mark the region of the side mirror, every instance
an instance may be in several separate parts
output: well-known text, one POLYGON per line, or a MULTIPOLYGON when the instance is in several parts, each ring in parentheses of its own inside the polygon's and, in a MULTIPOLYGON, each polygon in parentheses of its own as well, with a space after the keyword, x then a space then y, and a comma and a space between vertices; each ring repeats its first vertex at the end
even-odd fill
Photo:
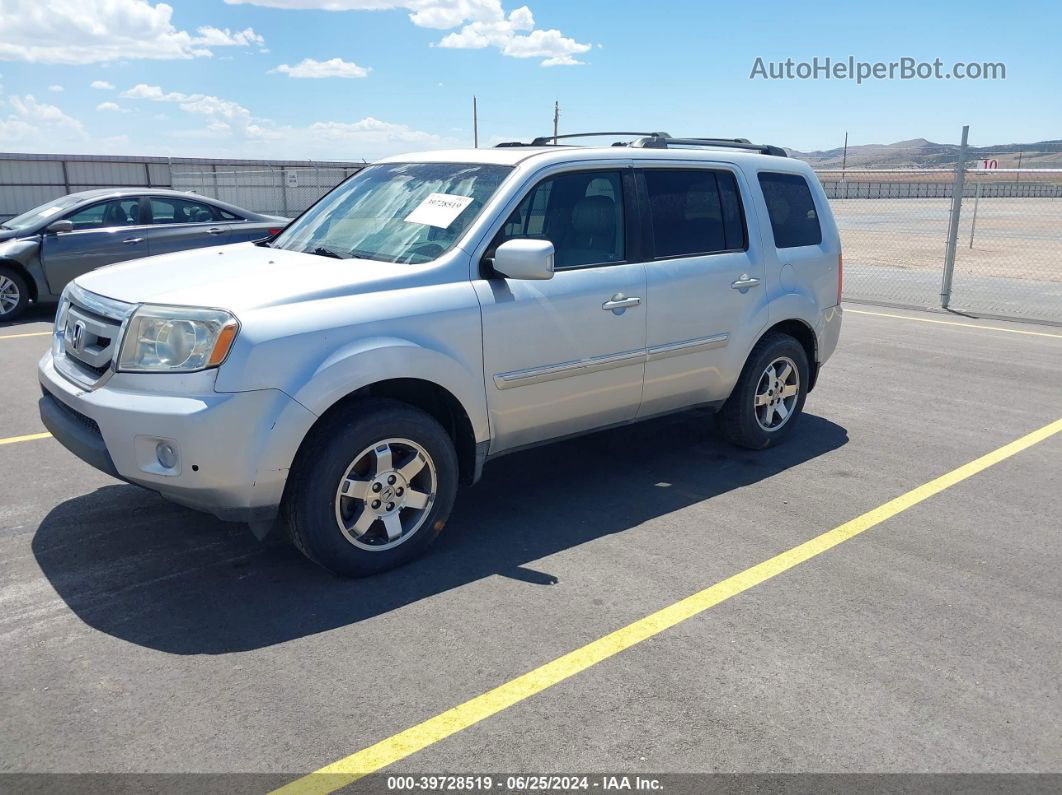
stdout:
POLYGON ((45 229, 46 232, 53 234, 63 232, 69 232, 73 231, 73 223, 69 220, 56 220, 49 224, 45 229))
POLYGON ((523 280, 548 280, 554 276, 554 260, 555 250, 553 245, 549 240, 526 239, 514 239, 501 244, 496 250, 493 263, 494 270, 505 277, 523 280))

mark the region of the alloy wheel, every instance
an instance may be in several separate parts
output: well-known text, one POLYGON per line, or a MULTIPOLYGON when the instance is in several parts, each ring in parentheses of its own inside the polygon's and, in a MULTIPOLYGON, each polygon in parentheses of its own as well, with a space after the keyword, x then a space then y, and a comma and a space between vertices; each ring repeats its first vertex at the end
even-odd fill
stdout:
POLYGON ((799 371, 794 361, 788 357, 783 356, 776 359, 763 371, 757 384, 754 400, 754 409, 757 422, 762 429, 771 432, 778 430, 788 422, 794 411, 799 395, 799 371))
POLYGON ((5 315, 13 311, 18 305, 21 297, 18 285, 11 279, 5 275, 0 274, 0 316, 5 315))
POLYGON ((393 438, 383 440, 361 451, 347 468, 339 484, 335 499, 335 515, 337 523, 346 540, 359 548, 375 551, 390 549, 406 541, 418 531, 427 519, 437 494, 438 483, 435 465, 427 451, 420 445, 408 439, 393 438))

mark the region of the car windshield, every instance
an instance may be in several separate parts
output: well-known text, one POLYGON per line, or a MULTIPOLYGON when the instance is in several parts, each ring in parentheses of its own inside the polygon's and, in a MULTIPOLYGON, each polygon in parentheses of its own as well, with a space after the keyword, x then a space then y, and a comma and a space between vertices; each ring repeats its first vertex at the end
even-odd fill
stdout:
POLYGON ((449 250, 473 221, 510 171, 510 167, 493 165, 440 163, 400 163, 368 166, 335 189, 294 222, 271 243, 272 247, 333 257, 366 259, 417 264, 431 261, 449 250))
POLYGON ((84 200, 80 197, 68 195, 45 203, 2 223, 3 228, 18 230, 31 228, 48 219, 53 218, 84 200))

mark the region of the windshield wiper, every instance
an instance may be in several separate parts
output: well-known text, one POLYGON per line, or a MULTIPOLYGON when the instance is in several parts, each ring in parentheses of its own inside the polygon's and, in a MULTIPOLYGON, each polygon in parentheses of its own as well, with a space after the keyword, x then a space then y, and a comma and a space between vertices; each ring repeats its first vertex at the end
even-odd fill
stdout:
POLYGON ((322 256, 339 259, 345 259, 342 255, 332 250, 322 246, 317 246, 310 253, 320 256, 322 256))

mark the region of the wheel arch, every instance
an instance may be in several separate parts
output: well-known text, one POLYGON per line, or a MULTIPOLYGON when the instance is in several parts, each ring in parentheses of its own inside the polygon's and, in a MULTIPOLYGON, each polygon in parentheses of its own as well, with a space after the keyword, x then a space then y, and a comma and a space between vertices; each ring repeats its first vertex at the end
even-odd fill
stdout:
POLYGON ((36 279, 25 265, 19 261, 15 259, 0 257, 0 268, 8 268, 16 272, 23 278, 27 285, 30 300, 37 301, 39 297, 39 287, 36 279))
POLYGON ((790 318, 775 323, 765 330, 757 339, 753 347, 767 336, 773 333, 781 333, 792 337, 800 343, 806 353, 809 369, 809 378, 808 393, 812 390, 816 383, 819 369, 818 354, 818 343, 814 329, 805 321, 795 318, 790 318))
POLYGON ((480 475, 484 456, 479 452, 486 449, 486 444, 478 445, 472 422, 463 404, 450 390, 431 380, 411 377, 398 377, 380 380, 360 386, 334 402, 317 418, 300 443, 299 452, 317 427, 336 414, 348 410, 359 401, 368 398, 387 398, 401 402, 423 411, 440 423, 452 440, 457 454, 461 482, 468 484, 474 483, 480 475))

